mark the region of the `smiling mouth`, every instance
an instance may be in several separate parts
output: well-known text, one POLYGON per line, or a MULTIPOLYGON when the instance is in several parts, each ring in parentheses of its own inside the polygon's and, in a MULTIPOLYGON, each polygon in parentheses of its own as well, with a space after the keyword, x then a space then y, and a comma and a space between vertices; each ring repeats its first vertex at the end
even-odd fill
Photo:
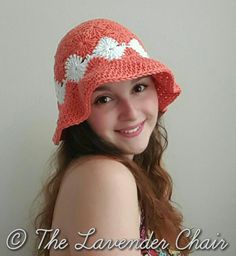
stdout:
POLYGON ((138 125, 123 129, 117 130, 116 131, 116 132, 120 132, 118 133, 129 136, 136 136, 141 133, 145 121, 144 121, 139 124, 138 125))

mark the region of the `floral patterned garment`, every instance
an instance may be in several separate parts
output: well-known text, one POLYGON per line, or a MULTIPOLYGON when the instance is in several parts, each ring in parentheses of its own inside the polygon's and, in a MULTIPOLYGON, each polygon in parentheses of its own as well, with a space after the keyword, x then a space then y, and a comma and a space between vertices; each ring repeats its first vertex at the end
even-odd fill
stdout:
MULTIPOLYGON (((141 249, 141 252, 143 256, 181 256, 181 252, 179 251, 174 251, 169 249, 165 250, 160 249, 162 248, 159 248, 155 249, 141 249)), ((144 222, 144 218, 145 218, 143 210, 141 210, 141 215, 140 232, 140 236, 141 240, 147 239, 148 238, 145 232, 144 222)))

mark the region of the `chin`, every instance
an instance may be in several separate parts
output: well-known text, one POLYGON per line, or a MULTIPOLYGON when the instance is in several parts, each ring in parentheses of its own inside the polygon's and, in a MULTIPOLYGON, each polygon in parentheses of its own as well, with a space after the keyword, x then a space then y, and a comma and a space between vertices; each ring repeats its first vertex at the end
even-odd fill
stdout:
POLYGON ((124 149, 124 152, 127 154, 131 154, 136 155, 140 154, 145 151, 145 150, 147 147, 148 143, 140 145, 135 145, 135 147, 129 147, 129 149, 125 148, 127 149, 124 149))

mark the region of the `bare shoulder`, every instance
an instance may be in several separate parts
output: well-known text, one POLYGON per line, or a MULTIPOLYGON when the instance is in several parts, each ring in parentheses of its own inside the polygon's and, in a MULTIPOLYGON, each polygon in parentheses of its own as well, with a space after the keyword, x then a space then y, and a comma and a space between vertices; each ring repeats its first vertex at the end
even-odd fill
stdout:
POLYGON ((114 159, 106 157, 100 156, 95 156, 93 157, 87 157, 82 159, 76 163, 69 169, 68 169, 63 182, 62 186, 66 188, 67 193, 72 193, 77 195, 86 195, 86 199, 89 196, 96 198, 96 200, 101 199, 101 200, 105 197, 110 194, 114 199, 125 196, 132 201, 132 197, 136 196, 137 188, 135 180, 133 175, 129 169, 125 165, 114 159))
POLYGON ((130 174, 132 175, 129 169, 124 165, 118 161, 112 158, 107 157, 98 155, 99 156, 89 156, 83 157, 79 159, 72 164, 68 170, 68 174, 70 174, 73 172, 80 172, 80 173, 84 171, 91 170, 94 174, 94 172, 98 172, 100 173, 99 169, 105 170, 113 169, 118 171, 121 173, 125 173, 130 174))
MULTIPOLYGON (((64 209, 63 214, 64 226, 64 230, 68 238, 72 243, 75 242, 74 234, 79 230, 84 233, 87 233, 91 227, 96 227, 96 232, 91 239, 91 242, 99 238, 118 240, 123 238, 130 239, 139 239, 139 230, 140 220, 138 204, 137 188, 135 180, 130 170, 124 165, 116 160, 104 157, 93 157, 79 162, 69 169, 67 174, 63 182, 59 197, 60 204, 64 209)), ((137 250, 136 252, 127 251, 127 254, 123 251, 125 255, 139 255, 137 250)), ((77 241, 83 241, 77 238, 77 241)))

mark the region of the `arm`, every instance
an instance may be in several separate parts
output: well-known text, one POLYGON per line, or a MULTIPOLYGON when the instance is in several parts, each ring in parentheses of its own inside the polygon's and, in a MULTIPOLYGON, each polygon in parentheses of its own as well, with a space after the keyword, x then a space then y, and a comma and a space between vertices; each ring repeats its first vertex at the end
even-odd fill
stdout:
POLYGON ((66 218, 65 232, 71 247, 71 255, 92 256, 106 255, 112 256, 118 255, 141 256, 140 250, 132 249, 133 250, 115 248, 111 250, 106 249, 102 250, 90 250, 74 251, 73 246, 77 243, 83 244, 86 240, 76 232, 88 233, 89 229, 93 227, 96 228, 96 232, 90 236, 86 246, 91 247, 97 239, 103 239, 107 240, 112 239, 113 241, 125 239, 129 240, 140 238, 139 227, 139 216, 137 190, 135 180, 131 172, 123 164, 111 159, 95 159, 91 161, 87 161, 75 168, 66 178, 63 185, 61 194, 65 198, 67 207, 64 218, 66 218))

